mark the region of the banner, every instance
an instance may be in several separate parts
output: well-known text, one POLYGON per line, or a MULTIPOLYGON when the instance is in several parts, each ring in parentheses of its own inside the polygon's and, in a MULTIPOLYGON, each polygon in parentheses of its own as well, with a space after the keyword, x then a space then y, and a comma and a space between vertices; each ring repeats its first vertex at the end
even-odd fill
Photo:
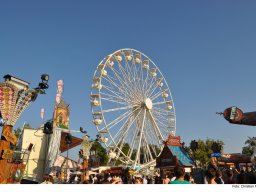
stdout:
POLYGON ((57 83, 57 93, 62 94, 64 89, 64 84, 63 80, 58 80, 57 83))
POLYGON ((44 108, 41 108, 41 112, 40 113, 41 119, 44 119, 44 108))

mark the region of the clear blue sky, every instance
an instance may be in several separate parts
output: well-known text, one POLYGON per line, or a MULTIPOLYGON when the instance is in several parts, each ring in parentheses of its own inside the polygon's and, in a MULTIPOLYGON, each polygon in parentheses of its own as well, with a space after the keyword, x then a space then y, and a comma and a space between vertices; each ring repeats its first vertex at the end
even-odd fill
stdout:
MULTIPOLYGON (((256 89, 255 85, 256 57, 256 1, 220 0, 211 1, 199 0, 180 0, 162 1, 145 0, 137 1, 133 0, 127 1, 114 0, 72 1, 63 0, 59 1, 35 1, 31 0, 15 1, 8 1, 0 0, 0 76, 11 74, 31 82, 31 87, 36 87, 42 73, 50 73, 50 87, 46 95, 41 96, 25 111, 14 128, 22 126, 23 122, 28 122, 34 127, 38 127, 40 123, 40 108, 44 106, 46 113, 46 120, 52 117, 56 91, 56 83, 57 79, 63 79, 65 84, 64 97, 71 107, 70 124, 72 129, 77 129, 81 126, 88 130, 91 136, 95 137, 97 128, 91 123, 90 90, 93 73, 100 61, 107 55, 119 49, 129 47, 139 50, 151 58, 160 68, 170 87, 175 103, 177 118, 177 132, 187 144, 193 139, 203 139, 210 138, 223 140, 225 144, 225 153, 240 152, 248 136, 256 136, 256 127, 231 125, 221 117, 216 115, 215 112, 222 111, 227 107, 235 105, 239 107, 244 111, 256 111, 256 89)), ((76 159, 76 150, 71 155, 76 159)))

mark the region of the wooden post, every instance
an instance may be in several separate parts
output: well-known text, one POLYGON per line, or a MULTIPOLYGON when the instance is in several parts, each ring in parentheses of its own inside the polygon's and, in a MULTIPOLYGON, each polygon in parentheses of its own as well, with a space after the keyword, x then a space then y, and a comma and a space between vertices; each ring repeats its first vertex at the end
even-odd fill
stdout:
POLYGON ((83 174, 82 181, 88 180, 89 179, 89 175, 87 175, 88 165, 88 159, 86 158, 84 158, 83 165, 83 174))

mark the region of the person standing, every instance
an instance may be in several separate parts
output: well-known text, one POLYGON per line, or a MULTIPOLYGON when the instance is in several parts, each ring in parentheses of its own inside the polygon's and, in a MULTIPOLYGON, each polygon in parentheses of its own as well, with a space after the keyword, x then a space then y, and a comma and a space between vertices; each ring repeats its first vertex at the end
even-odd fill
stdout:
POLYGON ((168 184, 170 181, 170 177, 169 179, 168 175, 165 175, 164 179, 163 180, 163 184, 168 184))
POLYGON ((216 172, 216 176, 215 181, 217 184, 224 184, 224 182, 222 178, 222 174, 221 170, 217 170, 216 172))
POLYGON ((216 175, 216 171, 213 169, 212 168, 208 169, 205 173, 205 177, 207 181, 208 184, 217 184, 215 181, 216 175))
POLYGON ((180 166, 176 166, 174 169, 174 174, 176 178, 174 181, 170 181, 169 184, 191 184, 191 183, 185 180, 184 181, 185 172, 184 168, 180 166))
POLYGON ((147 178, 144 176, 143 180, 143 184, 147 184, 148 182, 147 178))
POLYGON ((227 178, 225 182, 225 184, 235 184, 236 182, 235 177, 234 179, 233 171, 230 169, 229 168, 226 172, 227 176, 227 178))

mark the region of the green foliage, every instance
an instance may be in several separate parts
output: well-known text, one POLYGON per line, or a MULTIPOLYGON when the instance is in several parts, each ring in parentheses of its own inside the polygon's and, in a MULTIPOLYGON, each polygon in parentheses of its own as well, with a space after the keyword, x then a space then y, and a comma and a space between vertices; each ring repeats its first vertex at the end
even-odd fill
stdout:
MULTIPOLYGON (((224 142, 220 140, 215 140, 208 138, 205 141, 200 139, 198 141, 198 146, 197 150, 193 153, 192 152, 191 157, 195 160, 199 161, 200 162, 200 166, 203 167, 207 166, 208 163, 211 162, 211 153, 213 153, 212 149, 211 148, 213 143, 215 142, 219 143, 222 147, 221 153, 223 150, 224 142)), ((190 151, 189 147, 184 148, 188 151, 190 151)))
POLYGON ((130 149, 130 147, 128 143, 124 143, 122 150, 122 152, 126 155, 127 155, 130 149))
POLYGON ((252 143, 252 138, 248 137, 248 138, 245 142, 246 146, 242 148, 242 154, 248 155, 252 155, 253 154, 252 143))
MULTIPOLYGON (((130 150, 130 145, 128 143, 124 143, 122 147, 122 152, 126 155, 128 155, 128 154, 130 150)), ((133 151, 131 156, 132 157, 130 158, 134 160, 136 155, 136 151, 133 151)), ((122 164, 123 163, 119 160, 118 159, 115 163, 116 166, 118 166, 122 164)), ((120 154, 120 158, 121 157, 125 156, 122 154, 120 154)), ((119 146, 120 149, 121 145, 121 143, 119 146)))
POLYGON ((95 150, 97 154, 100 159, 100 166, 104 166, 106 165, 108 161, 108 157, 106 149, 100 144, 102 143, 96 142, 95 141, 92 145, 91 150, 95 150))
POLYGON ((253 151, 251 147, 250 146, 246 146, 242 148, 242 154, 246 155, 250 155, 250 157, 253 153, 253 151))
POLYGON ((14 130, 14 134, 18 139, 20 136, 22 131, 20 127, 18 127, 18 128, 14 130))
POLYGON ((184 146, 184 150, 185 148, 186 153, 191 154, 191 150, 189 146, 184 146))

